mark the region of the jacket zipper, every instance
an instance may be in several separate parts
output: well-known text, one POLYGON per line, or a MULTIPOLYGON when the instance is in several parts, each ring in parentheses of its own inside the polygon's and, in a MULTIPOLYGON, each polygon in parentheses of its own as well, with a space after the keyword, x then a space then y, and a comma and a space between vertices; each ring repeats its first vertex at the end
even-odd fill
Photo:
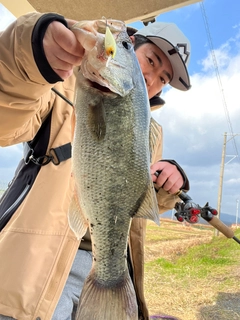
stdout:
POLYGON ((14 208, 18 206, 19 202, 23 201, 22 200, 25 196, 30 188, 30 184, 26 185, 24 189, 19 196, 14 202, 3 214, 0 218, 0 221, 4 219, 4 217, 8 215, 14 208))

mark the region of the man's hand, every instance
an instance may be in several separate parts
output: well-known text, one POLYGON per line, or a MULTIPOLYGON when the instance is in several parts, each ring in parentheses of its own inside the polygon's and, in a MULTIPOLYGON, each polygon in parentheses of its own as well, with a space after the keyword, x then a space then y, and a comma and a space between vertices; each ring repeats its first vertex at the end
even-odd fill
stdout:
MULTIPOLYGON (((67 28, 61 23, 57 21, 52 21, 54 22, 50 23, 45 33, 43 40, 43 45, 45 54, 48 61, 53 70, 64 80, 71 76, 73 72, 73 67, 81 64, 82 58, 84 54, 84 49, 72 31, 67 28)), ((71 20, 67 20, 68 26, 71 27, 76 21, 71 20)))
POLYGON ((178 170, 176 166, 166 161, 167 162, 163 161, 155 163, 151 167, 151 173, 152 179, 156 184, 159 188, 161 187, 166 191, 169 193, 174 194, 183 186, 184 180, 181 174, 178 170), (161 171, 160 175, 157 177, 153 174, 157 171, 161 171))

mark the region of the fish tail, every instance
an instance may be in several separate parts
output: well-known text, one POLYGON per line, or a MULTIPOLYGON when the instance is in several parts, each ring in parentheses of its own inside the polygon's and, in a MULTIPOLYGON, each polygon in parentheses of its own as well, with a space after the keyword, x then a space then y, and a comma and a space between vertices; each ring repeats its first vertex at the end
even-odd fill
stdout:
POLYGON ((127 269, 126 274, 122 280, 117 283, 113 285, 113 284, 107 286, 103 284, 97 282, 96 278, 92 271, 86 280, 81 294, 76 316, 76 320, 111 320, 115 319, 134 320, 138 320, 138 309, 135 291, 127 269))

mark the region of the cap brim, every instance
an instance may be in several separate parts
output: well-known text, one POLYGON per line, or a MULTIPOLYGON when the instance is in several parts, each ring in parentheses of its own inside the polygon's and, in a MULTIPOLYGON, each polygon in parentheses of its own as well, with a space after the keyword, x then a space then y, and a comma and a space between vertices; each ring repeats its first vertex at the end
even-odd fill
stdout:
POLYGON ((185 91, 189 90, 191 86, 189 77, 187 69, 185 64, 181 56, 178 52, 171 54, 171 50, 175 49, 172 44, 165 39, 155 36, 145 36, 149 39, 163 51, 169 60, 172 66, 173 72, 173 77, 170 83, 170 85, 180 90, 185 91))

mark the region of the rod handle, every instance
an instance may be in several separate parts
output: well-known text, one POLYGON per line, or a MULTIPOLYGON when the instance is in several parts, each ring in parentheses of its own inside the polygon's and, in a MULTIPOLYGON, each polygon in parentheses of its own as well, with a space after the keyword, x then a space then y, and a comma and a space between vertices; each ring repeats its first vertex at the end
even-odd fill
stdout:
POLYGON ((222 233, 228 238, 232 238, 234 237, 234 233, 232 229, 225 225, 220 219, 215 216, 214 215, 210 221, 208 221, 209 223, 210 224, 222 233))

